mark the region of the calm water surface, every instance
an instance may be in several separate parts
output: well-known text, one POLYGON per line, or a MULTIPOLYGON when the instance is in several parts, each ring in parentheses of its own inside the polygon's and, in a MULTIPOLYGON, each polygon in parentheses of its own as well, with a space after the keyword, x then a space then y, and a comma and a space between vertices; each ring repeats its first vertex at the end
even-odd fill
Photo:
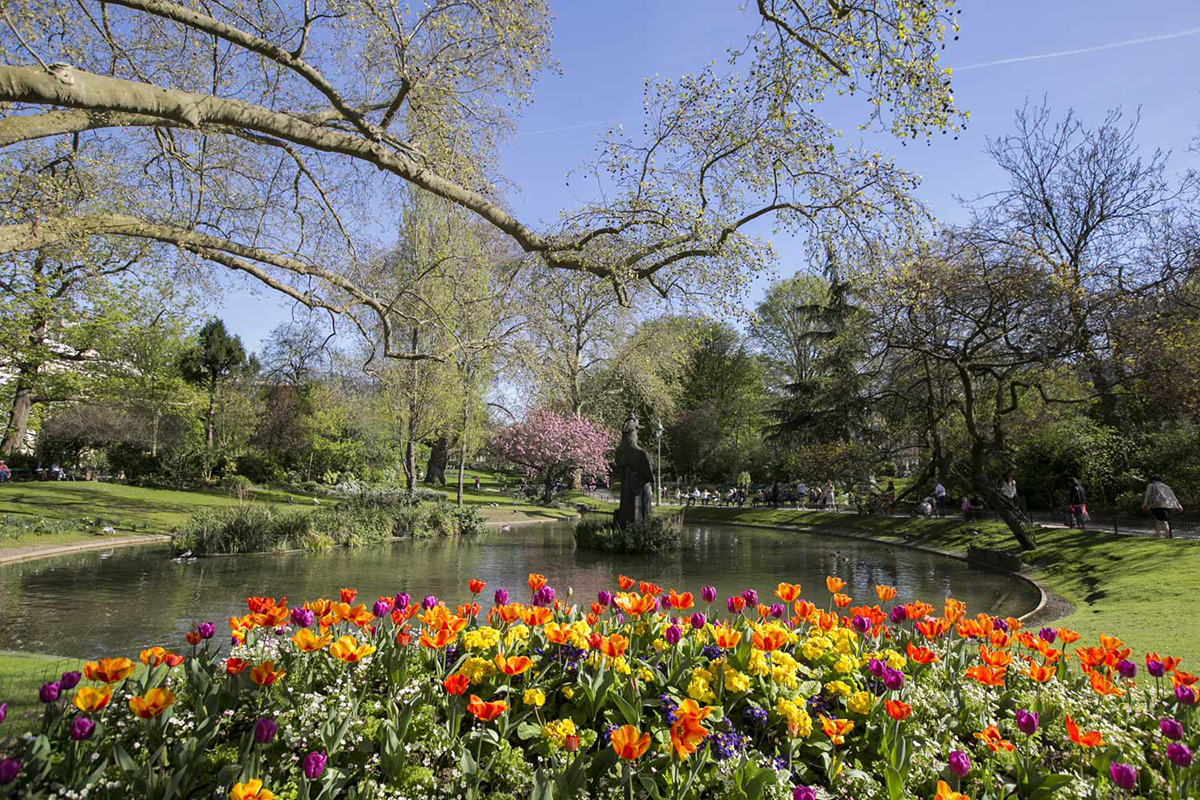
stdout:
POLYGON ((183 635, 198 620, 217 620, 222 631, 229 615, 245 613, 247 595, 286 595, 292 602, 333 595, 343 586, 357 588, 369 606, 376 596, 406 591, 418 598, 431 593, 451 603, 467 599, 466 579, 477 576, 487 581, 486 598, 498 587, 508 588, 515 599, 527 599, 526 575, 532 571, 545 573, 561 599, 572 588, 576 599, 589 602, 601 588, 613 589, 620 573, 697 594, 701 585, 714 584, 723 596, 751 587, 767 598, 780 580, 803 583, 805 597, 825 601, 824 576, 835 573, 849 582, 846 591, 858 599, 874 601, 873 586, 879 582, 897 586, 900 598, 936 602, 948 594, 964 600, 970 610, 1017 615, 1030 611, 1038 601, 1036 590, 1022 581, 946 558, 888 546, 833 537, 720 525, 687 525, 683 547, 663 557, 626 556, 575 550, 568 524, 545 524, 456 539, 397 543, 376 548, 315 553, 205 558, 190 564, 172 564, 164 547, 118 549, 106 560, 96 551, 0 568, 0 648, 85 657, 133 653, 153 643, 184 650, 183 635))

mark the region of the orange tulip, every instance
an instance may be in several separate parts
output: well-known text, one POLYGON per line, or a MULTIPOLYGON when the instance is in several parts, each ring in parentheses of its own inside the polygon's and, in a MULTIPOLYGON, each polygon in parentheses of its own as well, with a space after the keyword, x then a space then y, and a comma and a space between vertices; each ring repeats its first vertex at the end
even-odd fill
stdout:
POLYGON ((715 643, 722 649, 728 649, 736 647, 741 640, 742 636, 741 632, 723 625, 711 627, 715 643))
POLYGON ((886 700, 884 704, 887 714, 896 721, 902 721, 908 717, 912 712, 912 708, 909 704, 896 700, 886 700))
POLYGON ((89 687, 81 687, 77 689, 73 697, 73 703, 80 711, 86 714, 94 713, 106 707, 111 700, 112 692, 111 686, 105 686, 103 690, 99 690, 89 687))
POLYGON ((964 602, 951 598, 946 598, 944 605, 944 616, 952 625, 956 624, 965 618, 966 606, 964 602))
POLYGON ((450 695, 457 696, 464 694, 470 685, 470 680, 464 675, 460 673, 455 673, 445 678, 443 682, 443 686, 450 695))
POLYGON ((472 594, 478 594, 482 592, 486 586, 486 582, 478 579, 470 579, 468 582, 468 588, 472 594))
POLYGON ((921 620, 932 614, 934 608, 930 604, 918 601, 909 603, 904 605, 906 617, 910 620, 921 620))
POLYGON ((539 626, 551 619, 553 615, 553 611, 547 607, 530 606, 520 608, 520 613, 522 621, 527 625, 534 627, 539 626))
POLYGON ((650 595, 640 595, 636 593, 620 593, 614 599, 614 603, 623 611, 631 616, 638 617, 657 608, 656 599, 650 595))
POLYGON ((240 674, 249 666, 249 662, 243 659, 234 657, 229 657, 226 662, 225 667, 226 674, 230 676, 235 676, 240 674))
POLYGON ((440 649, 457 640, 457 635, 446 629, 441 629, 432 633, 423 631, 420 640, 420 644, 425 647, 431 649, 440 649))
POLYGON ((495 660, 497 667, 503 672, 510 677, 522 674, 533 666, 533 661, 526 656, 514 656, 506 658, 501 653, 497 653, 495 660))
POLYGON ((670 739, 672 750, 679 759, 686 759, 693 753, 708 735, 708 731, 700 724, 699 718, 692 716, 685 716, 677 718, 670 728, 670 739))
POLYGON ((797 600, 793 605, 793 609, 796 615, 803 620, 811 620, 817 612, 815 604, 809 601, 797 600))
POLYGON ((259 779, 253 779, 243 783, 235 783, 231 789, 229 794, 230 800, 274 800, 274 794, 263 787, 263 782, 259 779))
POLYGON ((906 651, 909 658, 916 663, 924 665, 939 661, 939 657, 930 649, 923 647, 917 647, 910 641, 906 647, 906 651))
POLYGON ((1027 672, 1034 681, 1041 683, 1049 682, 1056 674, 1056 669, 1051 666, 1031 664, 1027 672))
POLYGON ((305 603, 304 607, 313 612, 315 616, 319 618, 328 615, 332 608, 332 601, 322 598, 305 603))
POLYGON ((346 588, 339 589, 339 596, 342 602, 348 604, 353 603, 357 596, 357 590, 346 588))
POLYGON ((831 718, 822 714, 820 717, 823 733, 828 737, 833 745, 840 745, 844 743, 844 737, 854 728, 855 722, 850 720, 831 718))
POLYGON ((396 639, 399 646, 406 647, 411 643, 413 637, 409 630, 408 624, 397 630, 396 639))
POLYGON ((693 594, 689 591, 682 594, 677 594, 673 589, 669 591, 668 600, 671 607, 676 610, 686 610, 692 608, 694 604, 693 594))
POLYGON ((246 601, 248 609, 252 614, 263 613, 282 604, 286 604, 286 598, 281 598, 278 602, 274 598, 264 597, 247 597, 246 601))
POLYGON ((529 573, 527 579, 527 583, 531 592, 536 592, 545 586, 547 582, 545 575, 537 573, 529 573))
POLYGON ((996 687, 1000 687, 1004 685, 1007 667, 1001 667, 994 668, 988 666, 978 665, 967 669, 965 675, 984 685, 996 687))
POLYGON ((251 619, 256 627, 269 628, 277 628, 286 624, 289 617, 289 610, 285 607, 277 606, 262 612, 251 615, 251 619))
POLYGON ((131 660, 123 658, 102 659, 86 663, 83 670, 86 677, 90 680, 111 684, 123 680, 133 673, 135 666, 131 660))
POLYGON ((1174 687, 1185 686, 1191 686, 1197 683, 1197 676, 1183 670, 1175 668, 1170 676, 1174 687))
POLYGON ((839 608, 846 608, 852 601, 851 597, 842 593, 834 593, 833 599, 835 606, 839 608))
POLYGON ((175 702, 175 695, 169 689, 155 688, 147 691, 144 695, 131 697, 129 703, 131 709, 138 718, 150 719, 161 714, 175 702))
POLYGON ((1057 629, 1058 639, 1062 641, 1064 645, 1073 643, 1081 638, 1080 634, 1072 630, 1061 627, 1057 629))
POLYGON ((623 591, 627 591, 633 587, 635 583, 634 579, 631 578, 622 574, 618 576, 618 582, 619 588, 623 591))
POLYGON ((779 649, 787 644, 787 634, 783 631, 777 628, 773 628, 767 632, 765 636, 757 632, 752 633, 753 642, 755 647, 766 652, 772 652, 779 649))
POLYGON ((844 580, 833 576, 826 576, 826 584, 828 591, 832 594, 839 592, 845 587, 846 583, 844 580))
POLYGON ((1006 667, 1012 663, 1012 655, 1002 650, 989 650, 986 645, 980 644, 980 656, 982 661, 987 665, 993 667, 1006 667))
POLYGON ((543 631, 546 637, 549 642, 560 645, 568 644, 575 637, 575 632, 568 626, 551 621, 545 624, 543 631))
POLYGON ((656 598, 662 591, 661 587, 653 583, 645 581, 639 581, 639 592, 644 595, 649 595, 656 598))
POLYGON ((777 586, 775 592, 775 596, 783 602, 786 603, 792 602, 798 599, 801 589, 801 584, 797 583, 794 584, 785 582, 780 582, 777 586))
POLYGON ((610 739, 613 749, 621 760, 633 761, 643 756, 649 747, 651 738, 649 733, 640 733, 634 726, 626 724, 610 733, 610 739))
POLYGON ((354 636, 344 635, 329 646, 330 653, 339 660, 348 663, 354 663, 360 661, 376 651, 376 647, 369 644, 360 644, 354 636))
POLYGON ((264 661, 263 663, 251 669, 250 676, 252 681, 256 684, 262 687, 269 687, 285 676, 287 672, 275 670, 273 661, 264 661))
POLYGON ((972 800, 969 796, 952 790, 945 781, 939 780, 937 784, 937 791, 934 800, 972 800))
POLYGON ((600 641, 600 651, 607 657, 613 659, 621 657, 624 653, 629 643, 627 638, 619 634, 613 634, 608 637, 600 641))
POLYGON ((885 585, 875 585, 875 592, 880 602, 888 602, 894 599, 897 595, 897 589, 893 587, 885 585))
POLYGON ((927 639, 935 639, 947 633, 951 627, 951 623, 948 619, 942 618, 929 618, 915 622, 914 628, 927 639))
POLYGON ((1009 634, 999 629, 994 629, 988 638, 993 649, 1006 649, 1012 640, 1009 634))
POLYGON ((191 631, 185 635, 185 639, 190 646, 198 646, 202 640, 202 638, 199 633, 195 631, 191 631))
POLYGON ((974 733, 974 737, 982 742, 995 753, 1002 749, 1010 752, 1014 750, 1014 746, 1011 742, 1004 739, 994 724, 983 731, 974 733))
POLYGON ((329 634, 319 637, 310 630, 306 628, 301 628, 292 636, 292 640, 299 650, 306 652, 312 652, 323 649, 329 644, 332 638, 329 634))
POLYGON ((471 695, 468 703, 467 710, 475 717, 484 722, 489 722, 494 720, 502 714, 508 707, 507 703, 503 701, 485 702, 475 695, 471 695))
POLYGON ((1070 740, 1083 747, 1091 748, 1092 747, 1104 746, 1101 734, 1097 731, 1081 732, 1077 724, 1073 721, 1069 715, 1065 715, 1065 724, 1070 740))
POLYGON ((1104 696, 1123 696, 1126 691, 1114 685, 1113 681, 1101 672, 1097 670, 1089 673, 1089 680, 1091 687, 1095 693, 1104 696))
POLYGON ((139 655, 139 660, 144 664, 151 667, 155 667, 162 663, 163 659, 167 652, 163 647, 156 646, 151 648, 141 651, 139 655))

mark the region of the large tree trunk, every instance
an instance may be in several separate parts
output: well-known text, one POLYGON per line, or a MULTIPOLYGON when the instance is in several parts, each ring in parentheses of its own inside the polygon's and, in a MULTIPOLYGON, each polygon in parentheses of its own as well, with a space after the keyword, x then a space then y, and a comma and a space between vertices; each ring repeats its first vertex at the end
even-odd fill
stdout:
POLYGON ((972 447, 972 454, 969 474, 963 476, 973 492, 981 497, 987 505, 995 508, 1016 539, 1023 550, 1031 550, 1037 547, 1033 534, 1032 527, 1021 511, 999 493, 994 481, 987 475, 986 468, 987 447, 984 442, 976 440, 972 447))
POLYGON ((29 417, 36 398, 32 384, 28 381, 24 375, 19 375, 18 381, 9 415, 9 419, 0 446, 0 456, 9 457, 22 448, 27 434, 29 417))

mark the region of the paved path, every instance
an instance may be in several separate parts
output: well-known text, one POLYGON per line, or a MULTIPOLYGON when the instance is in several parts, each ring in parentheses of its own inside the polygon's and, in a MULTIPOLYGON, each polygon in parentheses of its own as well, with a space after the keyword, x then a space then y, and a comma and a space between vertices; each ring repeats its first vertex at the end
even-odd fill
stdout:
POLYGON ((99 537, 72 543, 62 544, 32 545, 0 550, 0 565, 15 563, 47 557, 70 554, 74 552, 170 542, 170 537, 165 535, 148 534, 142 535, 111 537, 99 537))

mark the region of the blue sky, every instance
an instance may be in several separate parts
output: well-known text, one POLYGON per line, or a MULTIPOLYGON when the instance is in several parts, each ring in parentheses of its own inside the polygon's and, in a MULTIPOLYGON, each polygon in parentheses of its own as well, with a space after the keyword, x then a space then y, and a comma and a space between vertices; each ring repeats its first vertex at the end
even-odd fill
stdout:
MULTIPOLYGON (((1009 132, 1015 108, 1045 95, 1056 111, 1073 107, 1087 123, 1099 120, 1108 108, 1141 109, 1140 139, 1147 151, 1157 147, 1173 151, 1171 168, 1200 167, 1200 155, 1187 151, 1200 130, 1200 0, 1163 0, 1154 4, 1119 0, 960 0, 962 35, 944 51, 943 61, 954 69, 955 100, 971 112, 971 126, 957 139, 938 136, 931 145, 901 146, 892 140, 872 138, 871 142, 895 156, 900 165, 924 177, 917 195, 943 220, 954 222, 964 218, 957 197, 974 197, 999 187, 1001 176, 984 152, 985 138, 1009 132), (995 62, 1050 54, 1060 55, 1003 63, 995 62), (1170 37, 1119 46, 1108 46, 1153 37, 1170 37)), ((671 76, 696 69, 740 39, 752 21, 735 0, 611 0, 601 3, 561 0, 551 3, 556 16, 553 47, 562 75, 547 74, 538 82, 536 100, 519 121, 518 133, 501 154, 501 170, 514 186, 510 202, 524 220, 552 221, 560 208, 574 206, 584 195, 584 184, 567 185, 566 173, 591 156, 597 135, 615 121, 635 129, 640 123, 642 81, 649 75, 671 76)), ((236 282, 215 311, 254 349, 274 326, 290 317, 290 305, 267 290, 236 282)), ((805 266, 799 241, 774 237, 783 276, 805 266)), ((762 291, 763 278, 749 298, 762 291)))

